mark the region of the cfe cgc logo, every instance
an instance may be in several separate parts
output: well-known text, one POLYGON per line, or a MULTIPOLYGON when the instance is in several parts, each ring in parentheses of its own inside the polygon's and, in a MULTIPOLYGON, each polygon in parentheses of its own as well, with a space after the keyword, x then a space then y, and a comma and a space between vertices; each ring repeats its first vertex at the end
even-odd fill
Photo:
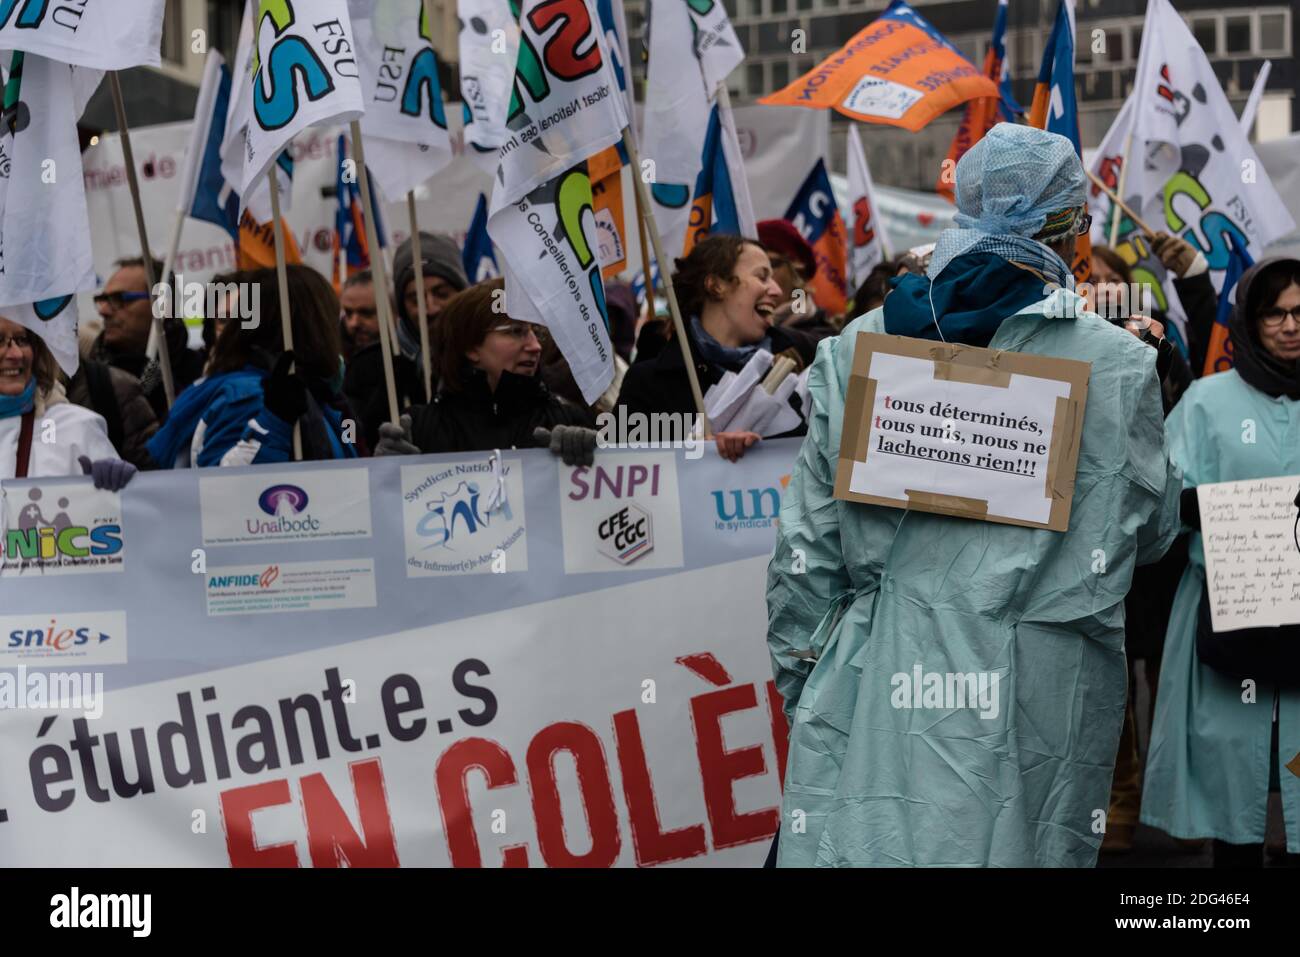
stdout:
POLYGON ((637 453, 612 452, 599 454, 594 466, 572 468, 560 464, 561 512, 566 573, 573 573, 682 567, 683 561, 682 536, 675 453, 669 452, 637 453))
POLYGON ((4 575, 41 575, 122 571, 124 548, 120 495, 84 485, 65 484, 52 488, 32 485, 24 493, 18 488, 10 488, 6 497, 4 533, 0 540, 0 572, 4 575))

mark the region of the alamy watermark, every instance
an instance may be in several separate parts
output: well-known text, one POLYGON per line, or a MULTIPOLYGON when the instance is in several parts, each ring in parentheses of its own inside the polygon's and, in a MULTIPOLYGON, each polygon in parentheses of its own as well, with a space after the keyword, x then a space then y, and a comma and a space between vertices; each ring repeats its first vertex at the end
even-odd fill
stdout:
POLYGON ((210 282, 185 281, 183 275, 178 273, 174 278, 174 284, 155 283, 152 298, 153 315, 158 319, 173 316, 202 317, 218 319, 240 319, 241 328, 255 329, 260 321, 260 283, 210 282))
POLYGON ((684 413, 650 413, 628 412, 626 405, 618 405, 616 414, 612 412, 602 412, 597 417, 597 446, 601 448, 647 448, 660 447, 684 449, 687 460, 698 460, 703 454, 704 441, 699 415, 684 413))
POLYGON ((981 719, 996 719, 1000 711, 999 685, 1001 676, 998 672, 924 672, 921 664, 917 663, 910 674, 905 672, 895 673, 891 678, 891 705, 896 709, 924 709, 943 710, 978 709, 981 719))
POLYGON ((20 665, 13 672, 0 670, 0 710, 67 710, 82 711, 88 719, 99 719, 103 713, 103 672, 28 671, 25 666, 20 665))

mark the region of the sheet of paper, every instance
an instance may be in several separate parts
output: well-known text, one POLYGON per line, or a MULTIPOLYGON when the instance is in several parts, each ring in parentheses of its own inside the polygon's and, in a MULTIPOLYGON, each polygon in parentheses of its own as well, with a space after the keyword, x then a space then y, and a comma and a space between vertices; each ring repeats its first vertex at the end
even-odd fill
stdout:
POLYGON ((1213 627, 1215 632, 1300 623, 1300 548, 1296 541, 1297 507, 1293 504, 1300 486, 1300 475, 1210 484, 1197 487, 1213 627))

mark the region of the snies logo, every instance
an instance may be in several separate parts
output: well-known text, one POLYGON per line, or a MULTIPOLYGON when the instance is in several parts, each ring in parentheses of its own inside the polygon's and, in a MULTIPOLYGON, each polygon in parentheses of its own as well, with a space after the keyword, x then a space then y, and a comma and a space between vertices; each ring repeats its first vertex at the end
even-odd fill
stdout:
POLYGON ((309 500, 306 491, 297 486, 285 484, 269 487, 258 497, 258 505, 261 510, 271 516, 299 514, 306 509, 309 500))
POLYGON ((61 627, 57 619, 51 618, 49 623, 31 627, 14 629, 9 632, 7 643, 9 649, 21 648, 30 650, 39 649, 48 655, 67 652, 73 648, 90 644, 98 645, 111 639, 111 635, 87 626, 77 628, 61 627))
POLYGON ((299 35, 283 36, 296 19, 290 0, 261 0, 251 67, 254 87, 254 112, 259 125, 267 131, 280 129, 291 123, 301 106, 297 80, 301 78, 309 101, 316 101, 330 94, 335 88, 330 73, 307 41, 299 35), (269 25, 273 33, 273 41, 264 65, 261 55, 262 37, 269 25))

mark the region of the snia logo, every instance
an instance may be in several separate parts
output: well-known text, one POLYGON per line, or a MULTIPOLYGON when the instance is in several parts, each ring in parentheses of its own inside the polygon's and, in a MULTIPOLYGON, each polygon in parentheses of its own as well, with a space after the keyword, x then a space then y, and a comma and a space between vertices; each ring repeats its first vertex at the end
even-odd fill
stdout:
POLYGON ((273 485, 263 491, 258 499, 258 506, 266 515, 275 516, 285 514, 296 515, 305 510, 309 500, 307 493, 300 487, 287 484, 273 485))

